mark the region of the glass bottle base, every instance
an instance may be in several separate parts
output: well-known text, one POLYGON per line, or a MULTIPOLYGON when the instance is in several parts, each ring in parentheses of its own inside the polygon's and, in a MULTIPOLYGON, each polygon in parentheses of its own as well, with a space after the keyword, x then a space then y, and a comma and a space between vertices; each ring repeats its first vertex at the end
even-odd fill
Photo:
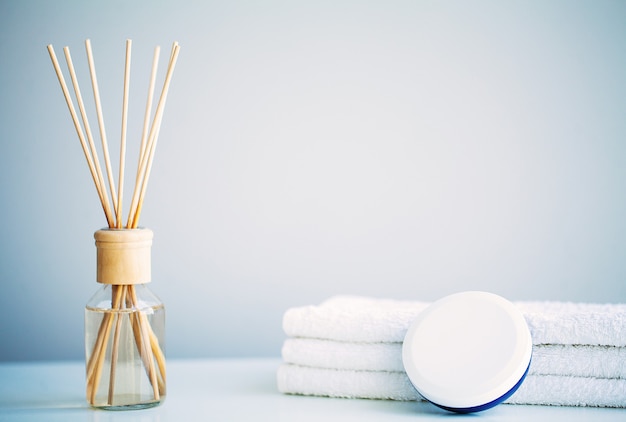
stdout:
POLYGON ((147 409, 159 406, 165 401, 162 399, 157 401, 145 402, 132 404, 120 405, 95 405, 91 404, 90 406, 95 409, 111 411, 119 411, 136 410, 147 409))
POLYGON ((165 399, 166 389, 166 371, 165 354, 163 345, 165 312, 163 305, 142 285, 106 285, 93 296, 85 309, 86 394, 87 401, 92 408, 111 410, 122 410, 143 409, 159 405, 165 399))

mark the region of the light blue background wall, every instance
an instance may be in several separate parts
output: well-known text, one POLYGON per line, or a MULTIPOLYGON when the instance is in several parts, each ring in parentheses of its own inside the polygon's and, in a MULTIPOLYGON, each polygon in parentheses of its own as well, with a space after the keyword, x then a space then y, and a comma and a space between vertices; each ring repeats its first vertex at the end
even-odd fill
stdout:
POLYGON ((92 39, 112 152, 117 149, 120 127, 124 40, 133 39, 129 143, 137 146, 152 49, 161 44, 165 58, 174 39, 182 47, 167 106, 141 224, 155 230, 152 288, 168 306, 168 353, 170 357, 233 356, 278 356, 282 339, 281 316, 288 307, 318 302, 339 293, 428 300, 466 289, 489 290, 514 300, 538 299, 626 303, 626 2, 620 1, 217 1, 1 1, 0 11, 0 360, 83 358, 83 305, 96 289, 93 232, 106 223, 46 49, 51 42, 61 58, 64 45, 70 46, 90 111, 92 107, 83 41, 92 39))

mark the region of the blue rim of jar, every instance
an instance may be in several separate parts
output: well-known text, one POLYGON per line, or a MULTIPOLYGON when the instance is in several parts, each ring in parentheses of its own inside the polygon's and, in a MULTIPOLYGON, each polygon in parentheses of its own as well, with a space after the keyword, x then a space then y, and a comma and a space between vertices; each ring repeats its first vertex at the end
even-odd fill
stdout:
POLYGON ((517 383, 508 391, 500 397, 485 404, 475 406, 471 407, 464 407, 462 408, 445 406, 432 401, 425 398, 429 402, 440 408, 451 412, 462 413, 473 413, 482 411, 487 410, 494 407, 503 402, 513 395, 523 383, 529 371, 530 367, 530 361, 525 372, 517 383))

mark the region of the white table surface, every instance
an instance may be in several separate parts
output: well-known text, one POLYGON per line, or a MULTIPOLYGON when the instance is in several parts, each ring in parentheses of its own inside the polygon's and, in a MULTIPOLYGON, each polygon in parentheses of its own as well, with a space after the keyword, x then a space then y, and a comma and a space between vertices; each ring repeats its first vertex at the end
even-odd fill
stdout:
POLYGON ((0 421, 138 421, 142 422, 187 421, 356 421, 362 422, 377 421, 388 422, 418 420, 426 421, 455 416, 487 421, 626 421, 626 409, 501 405, 487 411, 470 415, 457 415, 443 411, 425 402, 396 402, 392 401, 337 399, 283 395, 276 390, 275 375, 280 359, 226 359, 222 360, 168 360, 168 396, 163 404, 151 409, 127 411, 107 411, 91 409, 85 401, 84 384, 84 362, 0 363, 0 421))

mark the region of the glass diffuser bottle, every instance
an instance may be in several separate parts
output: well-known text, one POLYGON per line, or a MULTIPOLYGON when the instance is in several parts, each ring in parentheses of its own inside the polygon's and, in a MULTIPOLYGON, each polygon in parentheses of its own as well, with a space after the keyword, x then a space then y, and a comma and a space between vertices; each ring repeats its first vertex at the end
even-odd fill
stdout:
POLYGON ((126 141, 132 40, 126 39, 126 57, 124 71, 124 87, 118 187, 117 193, 106 139, 98 86, 91 45, 87 38, 85 44, 101 138, 106 174, 105 178, 92 134, 69 48, 63 48, 80 114, 80 119, 52 44, 47 48, 93 180, 109 227, 94 233, 97 251, 97 281, 102 285, 85 306, 86 391, 89 404, 97 408, 116 410, 151 407, 159 404, 164 400, 166 392, 166 375, 164 346, 165 328, 165 312, 163 304, 145 285, 151 281, 151 249, 153 234, 151 230, 138 227, 163 115, 167 95, 180 48, 178 42, 173 43, 164 82, 154 113, 151 113, 159 58, 160 46, 155 48, 137 165, 135 183, 127 223, 123 224, 123 192, 126 156, 126 141))
POLYGON ((164 399, 166 391, 165 350, 165 306, 145 285, 151 281, 151 250, 153 231, 143 228, 132 229, 101 229, 94 234, 97 251, 97 281, 102 285, 87 303, 85 313, 86 388, 87 400, 92 407, 113 410, 138 409, 159 405, 164 399))

